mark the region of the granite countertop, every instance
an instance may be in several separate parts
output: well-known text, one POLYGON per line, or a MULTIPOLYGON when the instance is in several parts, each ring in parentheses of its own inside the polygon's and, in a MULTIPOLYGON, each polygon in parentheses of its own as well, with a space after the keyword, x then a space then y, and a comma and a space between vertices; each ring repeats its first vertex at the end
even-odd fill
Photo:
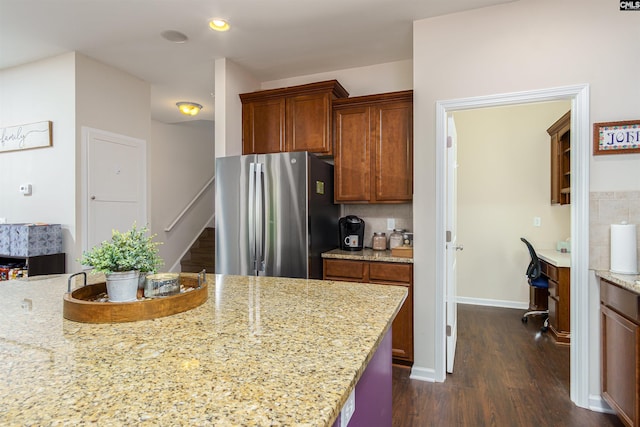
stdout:
POLYGON ((0 282, 0 413, 3 425, 260 425, 331 426, 376 350, 407 295, 404 287, 298 279, 208 275, 209 298, 203 305, 186 312, 158 319, 118 324, 85 324, 62 319, 62 298, 67 289, 67 274, 0 282))
POLYGON ((366 248, 360 251, 348 251, 337 249, 322 253, 322 258, 343 259, 351 260, 368 261, 404 263, 408 263, 413 264, 413 258, 395 257, 391 255, 391 250, 375 251, 369 248, 366 248))
POLYGON ((640 275, 633 275, 614 273, 607 271, 599 270, 595 272, 596 276, 609 281, 637 294, 640 294, 640 275))
POLYGON ((557 267, 571 267, 571 254, 567 252, 561 252, 554 249, 536 249, 536 252, 539 258, 557 267))

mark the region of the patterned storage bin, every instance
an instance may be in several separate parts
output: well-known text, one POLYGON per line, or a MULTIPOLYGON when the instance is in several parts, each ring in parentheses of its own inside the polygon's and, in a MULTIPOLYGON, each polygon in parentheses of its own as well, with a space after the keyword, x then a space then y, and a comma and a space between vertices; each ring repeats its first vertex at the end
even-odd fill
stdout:
POLYGON ((10 255, 10 224, 0 224, 0 255, 10 255))
POLYGON ((62 252, 62 232, 60 224, 49 224, 45 225, 29 224, 10 224, 10 255, 27 257, 34 256, 56 254, 62 252))

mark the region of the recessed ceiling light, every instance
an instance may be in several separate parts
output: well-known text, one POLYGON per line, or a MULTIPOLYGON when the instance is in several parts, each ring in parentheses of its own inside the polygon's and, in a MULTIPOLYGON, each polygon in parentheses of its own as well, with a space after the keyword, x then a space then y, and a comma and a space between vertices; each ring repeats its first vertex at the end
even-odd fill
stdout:
POLYGON ((209 21, 209 27, 214 30, 219 31, 223 31, 221 32, 227 31, 231 28, 228 22, 224 19, 218 18, 214 18, 209 21))
POLYGON ((188 41, 188 37, 184 34, 178 31, 172 30, 168 30, 161 32, 161 36, 165 39, 172 42, 177 43, 184 43, 188 41))

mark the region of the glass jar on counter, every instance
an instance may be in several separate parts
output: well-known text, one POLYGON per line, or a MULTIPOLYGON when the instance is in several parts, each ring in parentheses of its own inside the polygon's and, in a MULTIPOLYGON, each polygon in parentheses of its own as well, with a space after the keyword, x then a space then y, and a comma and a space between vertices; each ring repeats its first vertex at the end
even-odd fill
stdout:
POLYGON ((386 234, 383 232, 375 232, 372 238, 372 249, 375 250, 386 250, 387 244, 386 234))
POLYGON ((394 229, 389 238, 389 248, 392 249, 396 247, 402 246, 403 242, 403 235, 404 229, 394 229))

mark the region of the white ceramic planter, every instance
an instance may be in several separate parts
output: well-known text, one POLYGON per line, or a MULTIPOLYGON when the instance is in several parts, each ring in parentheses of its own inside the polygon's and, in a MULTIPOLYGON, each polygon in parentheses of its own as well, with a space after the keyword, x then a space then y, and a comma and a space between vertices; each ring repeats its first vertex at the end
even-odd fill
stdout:
POLYGON ((117 272, 106 274, 106 285, 108 298, 110 302, 126 302, 135 301, 137 298, 137 293, 140 275, 139 272, 134 270, 135 271, 117 272))

